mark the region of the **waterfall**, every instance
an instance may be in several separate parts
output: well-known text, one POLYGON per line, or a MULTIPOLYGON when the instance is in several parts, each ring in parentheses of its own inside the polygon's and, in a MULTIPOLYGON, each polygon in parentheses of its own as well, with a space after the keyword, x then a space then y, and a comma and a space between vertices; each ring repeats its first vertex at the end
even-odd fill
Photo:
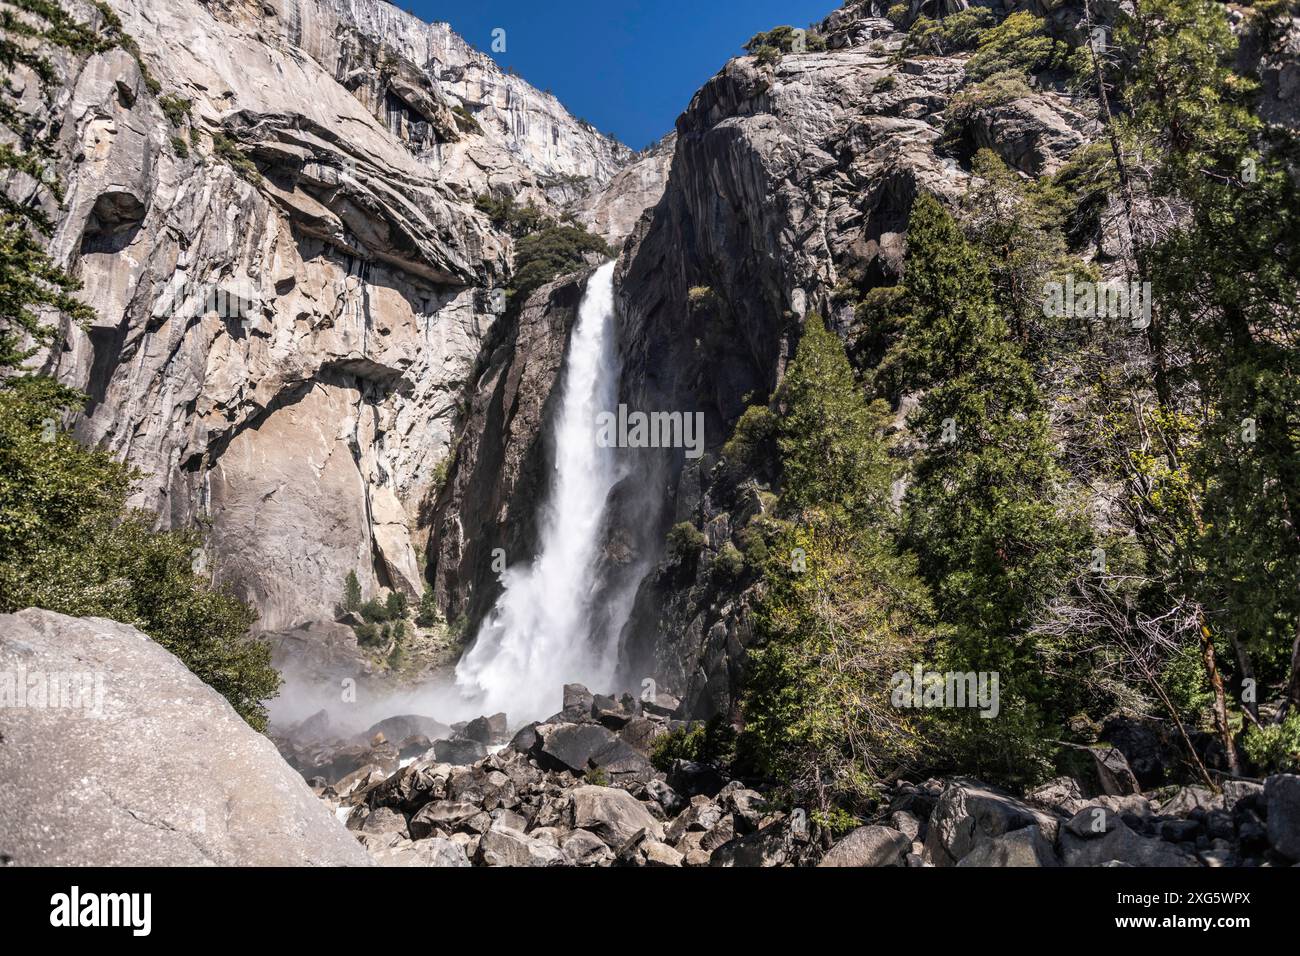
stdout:
POLYGON ((487 713, 506 711, 513 722, 544 718, 560 709, 560 689, 565 682, 581 682, 600 692, 610 687, 617 660, 617 626, 606 627, 607 633, 590 634, 593 597, 597 587, 599 538, 607 495, 620 477, 615 449, 597 446, 596 415, 615 406, 620 368, 614 340, 613 262, 601 266, 588 280, 564 366, 561 403, 554 421, 555 472, 539 515, 539 552, 531 564, 510 567, 503 573, 503 592, 480 628, 475 642, 455 671, 457 686, 487 713))

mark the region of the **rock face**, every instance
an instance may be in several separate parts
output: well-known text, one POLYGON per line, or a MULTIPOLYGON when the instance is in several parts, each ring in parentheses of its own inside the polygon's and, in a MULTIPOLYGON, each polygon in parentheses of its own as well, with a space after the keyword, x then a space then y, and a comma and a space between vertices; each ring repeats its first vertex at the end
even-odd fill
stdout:
MULTIPOLYGON (((442 24, 427 25, 383 0, 272 0, 268 3, 114 0, 109 5, 140 49, 139 60, 122 47, 85 57, 59 56, 49 100, 42 101, 34 74, 14 71, 24 108, 58 120, 46 126, 68 194, 65 209, 47 208, 57 224, 52 253, 81 280, 98 316, 88 329, 67 328, 67 348, 44 359, 45 368, 93 397, 77 431, 146 473, 136 504, 159 515, 163 527, 211 519, 216 577, 259 610, 261 628, 280 630, 330 616, 347 572, 356 571, 367 597, 387 587, 418 595, 424 586, 416 555, 427 533, 419 508, 437 489, 463 394, 497 321, 492 292, 507 274, 512 244, 472 204, 483 191, 526 198, 552 212, 607 182, 634 154, 568 114, 554 98, 499 70, 442 24)), ((101 19, 92 5, 70 0, 83 20, 101 19)))
POLYGON ((621 247, 645 212, 656 205, 664 193, 676 146, 676 133, 671 133, 638 155, 635 161, 618 172, 605 185, 570 204, 569 211, 591 231, 602 237, 615 249, 621 247))
POLYGON ((220 695, 193 676, 178 660, 136 629, 103 619, 76 619, 41 610, 0 616, 0 671, 28 689, 26 705, 0 709, 0 858, 19 865, 134 866, 181 865, 367 865, 370 858, 278 754, 270 741, 247 726, 220 695), (30 688, 85 674, 91 679, 88 706, 63 706, 69 699, 35 699, 30 688))
POLYGON ((494 602, 500 587, 493 559, 494 549, 505 549, 507 566, 535 552, 537 530, 536 514, 555 453, 547 444, 561 367, 586 282, 586 275, 560 280, 536 290, 511 323, 479 379, 466 415, 466 423, 446 485, 429 505, 433 515, 428 558, 435 593, 450 618, 465 614, 473 627, 494 602))
MULTIPOLYGON (((732 60, 698 92, 677 122, 674 155, 664 195, 651 214, 640 221, 623 251, 617 275, 622 312, 623 398, 631 408, 702 413, 708 450, 717 451, 747 404, 763 401, 779 383, 806 314, 815 309, 846 340, 857 336, 856 297, 897 280, 905 249, 904 235, 914 196, 922 190, 955 202, 971 181, 960 161, 976 146, 992 146, 1009 164, 1039 173, 1056 168, 1095 132, 1090 120, 1072 110, 1064 98, 1043 89, 994 111, 967 116, 956 129, 948 107, 964 79, 966 57, 897 57, 903 37, 888 20, 866 15, 869 5, 848 5, 824 25, 831 50, 786 55, 766 67, 750 56, 732 60)), ((694 566, 662 567, 645 578, 623 641, 625 672, 636 680, 647 675, 682 694, 685 712, 697 717, 733 713, 750 629, 746 598, 711 587, 710 560, 726 546, 739 546, 738 533, 764 506, 756 494, 737 502, 711 484, 712 456, 688 461, 680 450, 641 450, 630 470, 642 479, 609 523, 618 528, 657 522, 657 555, 670 525, 689 520, 708 536, 708 545, 694 566)))

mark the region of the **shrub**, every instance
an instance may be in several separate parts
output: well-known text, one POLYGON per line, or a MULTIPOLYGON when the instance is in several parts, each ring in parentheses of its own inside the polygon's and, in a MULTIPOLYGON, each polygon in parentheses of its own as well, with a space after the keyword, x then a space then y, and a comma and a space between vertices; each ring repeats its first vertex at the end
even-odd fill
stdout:
POLYGON ((213 132, 212 139, 215 155, 243 177, 254 183, 260 182, 262 177, 255 163, 241 151, 235 141, 223 133, 219 132, 213 132))
POLYGON ((745 559, 739 549, 731 542, 727 542, 720 550, 713 560, 712 570, 719 583, 728 583, 737 581, 742 577, 745 570, 745 559))
POLYGON ((886 18, 896 26, 904 29, 908 24, 910 9, 909 5, 905 3, 897 3, 889 7, 886 13, 886 18))
POLYGON ((680 564, 688 560, 694 559, 708 543, 708 538, 689 521, 684 521, 673 526, 670 530, 667 537, 667 554, 672 564, 680 564))
POLYGON ((246 605, 212 583, 202 532, 192 529, 158 532, 152 529, 157 516, 127 509, 126 502, 139 476, 104 452, 85 448, 54 426, 76 401, 72 393, 46 378, 10 379, 0 391, 0 613, 36 606, 68 615, 105 617, 135 626, 176 656, 197 676, 227 698, 238 714, 259 732, 267 727, 264 701, 276 695, 281 680, 271 665, 270 646, 247 635, 257 615, 246 605))
POLYGON ((387 605, 376 598, 371 598, 363 603, 358 610, 365 621, 372 623, 380 623, 387 622, 390 618, 387 605))
POLYGON ((979 39, 978 49, 967 64, 966 73, 969 81, 978 81, 1006 71, 1033 74, 1065 65, 1071 51, 1068 45, 1046 35, 1044 21, 1027 12, 1021 11, 1012 14, 1001 23, 983 32, 979 39))
POLYGON ((767 405, 754 405, 747 408, 738 419, 731 436, 723 446, 722 453, 730 468, 752 471, 765 465, 773 459, 775 451, 774 441, 776 436, 777 418, 767 405))
POLYGON ((953 53, 974 48, 981 34, 993 21, 993 14, 989 9, 982 7, 969 7, 936 21, 924 16, 918 16, 909 28, 904 50, 909 51, 913 49, 936 55, 949 55, 953 53))
POLYGON ((550 224, 523 237, 516 246, 515 269, 508 291, 512 304, 521 307, 532 292, 554 279, 581 269, 586 263, 585 256, 590 252, 606 258, 613 254, 603 240, 579 226, 550 224))
MULTIPOLYGON (((769 56, 779 59, 781 54, 794 52, 799 35, 792 26, 784 25, 753 36, 744 46, 747 52, 758 55, 762 62, 763 51, 770 51, 769 56)), ((816 31, 809 29, 803 31, 804 52, 814 52, 826 50, 826 40, 816 31)))
POLYGON ((175 127, 179 127, 191 116, 191 101, 182 97, 168 94, 159 98, 158 102, 169 122, 175 127))
POLYGON ((428 628, 434 627, 441 622, 441 615, 438 609, 433 589, 426 585, 421 597, 416 616, 416 624, 421 627, 428 628))
POLYGON ((1247 756, 1262 774, 1295 773, 1300 770, 1300 713, 1292 713, 1280 723, 1262 727, 1248 726, 1243 742, 1243 748, 1247 756))
POLYGON ((694 722, 687 726, 678 728, 655 739, 651 751, 651 763, 659 771, 668 772, 676 759, 693 762, 729 763, 734 757, 737 737, 735 730, 722 715, 717 715, 704 722, 694 722))
POLYGON ((404 592, 394 590, 389 593, 386 600, 386 609, 389 620, 400 621, 407 616, 408 608, 408 598, 404 592))

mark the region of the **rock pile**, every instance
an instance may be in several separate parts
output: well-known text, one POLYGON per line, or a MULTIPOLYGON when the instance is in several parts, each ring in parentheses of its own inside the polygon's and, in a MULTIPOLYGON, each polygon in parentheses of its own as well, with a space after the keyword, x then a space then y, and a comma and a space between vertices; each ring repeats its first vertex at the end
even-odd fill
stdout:
POLYGON ((1228 781, 1220 794, 1201 787, 1172 786, 1144 793, 1085 795, 1082 784, 1065 776, 1018 797, 970 778, 898 782, 884 792, 875 813, 835 841, 824 841, 804 810, 781 807, 765 793, 711 765, 676 760, 664 771, 650 761, 655 739, 687 723, 673 717, 679 703, 666 695, 650 702, 592 694, 579 685, 568 685, 560 713, 519 729, 504 747, 505 715, 471 720, 393 772, 372 761, 330 785, 315 780, 317 792, 333 806, 377 862, 387 865, 490 866, 1279 866, 1300 862, 1300 776, 1279 775, 1262 782, 1228 781), (475 760, 472 744, 494 750, 475 760))

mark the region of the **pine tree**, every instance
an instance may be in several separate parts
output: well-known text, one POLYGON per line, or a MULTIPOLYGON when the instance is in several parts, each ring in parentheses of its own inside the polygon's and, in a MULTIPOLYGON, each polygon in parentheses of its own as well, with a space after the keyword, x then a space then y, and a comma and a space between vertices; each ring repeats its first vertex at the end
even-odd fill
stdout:
POLYGON ((1004 700, 1011 693, 1018 706, 1003 705, 1004 718, 982 721, 982 735, 998 742, 973 752, 993 772, 1024 773, 1040 733, 1036 726, 1057 693, 1045 677, 1038 648, 1028 636, 1036 611, 1086 566, 1087 532, 1082 518, 1059 502, 1064 476, 1057 465, 1047 415, 1030 367, 1009 339, 1006 326, 996 311, 988 270, 953 220, 932 196, 920 195, 914 205, 909 225, 902 337, 886 360, 912 388, 926 390, 908 424, 927 447, 916 463, 904 507, 907 544, 918 554, 920 573, 931 585, 939 618, 954 630, 945 650, 953 671, 999 671, 1004 700))
POLYGON ((359 612, 363 604, 361 587, 355 571, 349 571, 345 579, 344 594, 342 609, 347 612, 359 612))
POLYGON ((781 470, 778 520, 768 522, 768 557, 763 569, 762 598, 754 615, 759 639, 749 652, 743 700, 745 727, 738 745, 741 762, 783 784, 794 802, 811 802, 821 823, 834 828, 844 812, 872 794, 876 779, 912 759, 920 746, 912 720, 889 702, 889 675, 909 668, 925 650, 926 590, 912 574, 911 560, 895 551, 890 534, 889 490, 893 473, 882 432, 889 410, 881 403, 869 404, 856 384, 842 346, 816 316, 810 316, 777 400, 781 470))

